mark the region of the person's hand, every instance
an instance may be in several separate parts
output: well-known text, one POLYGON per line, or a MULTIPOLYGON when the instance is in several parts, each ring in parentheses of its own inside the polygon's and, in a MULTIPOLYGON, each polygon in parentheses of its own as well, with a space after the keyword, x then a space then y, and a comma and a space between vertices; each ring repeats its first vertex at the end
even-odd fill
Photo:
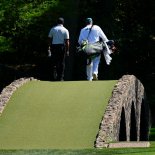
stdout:
POLYGON ((111 47, 112 52, 113 54, 116 50, 116 47, 114 45, 111 47))
POLYGON ((66 55, 69 56, 69 51, 66 51, 66 55))
POLYGON ((51 50, 49 45, 48 52, 48 57, 51 57, 51 50))

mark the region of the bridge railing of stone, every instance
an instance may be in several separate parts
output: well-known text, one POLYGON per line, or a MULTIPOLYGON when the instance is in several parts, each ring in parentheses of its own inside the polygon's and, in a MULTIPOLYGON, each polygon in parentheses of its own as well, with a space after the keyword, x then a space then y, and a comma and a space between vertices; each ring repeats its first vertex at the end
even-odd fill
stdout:
POLYGON ((32 77, 29 78, 21 78, 12 82, 12 83, 5 87, 0 94, 0 115, 1 115, 6 105, 10 99, 13 93, 20 87, 26 83, 33 80, 37 80, 32 77))
POLYGON ((102 120, 99 131, 96 137, 97 137, 95 143, 95 147, 99 148, 100 147, 106 147, 109 142, 128 141, 147 141, 149 136, 150 118, 150 114, 149 107, 147 102, 145 93, 144 88, 141 82, 135 76, 131 75, 125 75, 120 79, 119 79, 113 90, 112 95, 110 99, 102 120))

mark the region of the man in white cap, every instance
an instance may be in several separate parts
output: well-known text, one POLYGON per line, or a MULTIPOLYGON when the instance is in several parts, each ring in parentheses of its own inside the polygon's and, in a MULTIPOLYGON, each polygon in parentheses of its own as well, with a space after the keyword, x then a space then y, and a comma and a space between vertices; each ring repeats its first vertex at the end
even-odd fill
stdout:
POLYGON ((63 26, 64 24, 64 19, 60 17, 57 21, 57 25, 51 28, 51 29, 48 35, 49 41, 49 50, 51 50, 52 54, 53 61, 52 62, 52 66, 53 68, 56 67, 56 74, 57 76, 55 80, 59 81, 63 81, 64 79, 64 73, 65 63, 64 58, 65 60, 65 55, 66 53, 69 57, 69 31, 63 26))
MULTIPOLYGON (((85 27, 81 29, 79 37, 78 42, 81 46, 82 42, 87 40, 88 43, 95 43, 99 41, 100 41, 101 38, 103 42, 107 42, 108 40, 106 36, 100 27, 96 25, 93 25, 93 21, 92 18, 86 18, 86 25, 85 27)), ((100 55, 92 59, 91 63, 87 62, 86 70, 87 76, 87 80, 91 81, 93 80, 97 80, 98 78, 98 69, 101 55, 100 57, 100 55)), ((88 59, 87 61, 89 61, 88 59)))

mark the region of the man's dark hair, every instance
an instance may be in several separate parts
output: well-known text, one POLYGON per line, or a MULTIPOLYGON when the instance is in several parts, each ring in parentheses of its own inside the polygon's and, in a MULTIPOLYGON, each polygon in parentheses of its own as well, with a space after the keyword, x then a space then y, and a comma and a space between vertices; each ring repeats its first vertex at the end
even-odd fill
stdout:
POLYGON ((86 24, 92 24, 93 22, 92 18, 86 18, 86 24))
POLYGON ((57 23, 60 24, 64 24, 64 18, 60 17, 59 19, 58 17, 57 23))

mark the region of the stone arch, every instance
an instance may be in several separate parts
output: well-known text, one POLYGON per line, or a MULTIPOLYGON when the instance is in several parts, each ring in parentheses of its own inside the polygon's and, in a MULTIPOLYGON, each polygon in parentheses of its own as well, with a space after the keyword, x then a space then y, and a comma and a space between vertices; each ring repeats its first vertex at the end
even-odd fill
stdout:
POLYGON ((126 130, 126 126, 125 113, 124 107, 122 107, 121 118, 120 123, 119 136, 119 141, 126 141, 127 140, 126 137, 127 139, 126 130))
POLYGON ((123 77, 119 79, 113 90, 112 95, 110 99, 103 117, 95 143, 95 147, 106 147, 108 142, 127 141, 132 141, 147 140, 149 128, 149 123, 147 123, 149 119, 149 110, 148 105, 146 101, 146 98, 144 88, 141 82, 133 75, 124 75, 123 77), (147 126, 145 130, 141 128, 146 125, 147 126), (125 129, 126 133, 122 133, 123 129, 125 129), (142 135, 142 132, 144 132, 145 136, 142 135), (147 118, 147 120, 144 119, 147 118))
POLYGON ((131 113, 130 116, 131 114, 130 121, 130 141, 137 141, 137 129, 136 118, 135 107, 133 102, 132 101, 131 109, 131 113))
POLYGON ((148 111, 149 111, 149 107, 145 104, 144 98, 142 101, 141 111, 140 122, 140 141, 147 141, 149 138, 148 134, 149 136, 149 126, 150 122, 149 118, 150 118, 148 111), (147 117, 142 117, 145 115, 147 117))

